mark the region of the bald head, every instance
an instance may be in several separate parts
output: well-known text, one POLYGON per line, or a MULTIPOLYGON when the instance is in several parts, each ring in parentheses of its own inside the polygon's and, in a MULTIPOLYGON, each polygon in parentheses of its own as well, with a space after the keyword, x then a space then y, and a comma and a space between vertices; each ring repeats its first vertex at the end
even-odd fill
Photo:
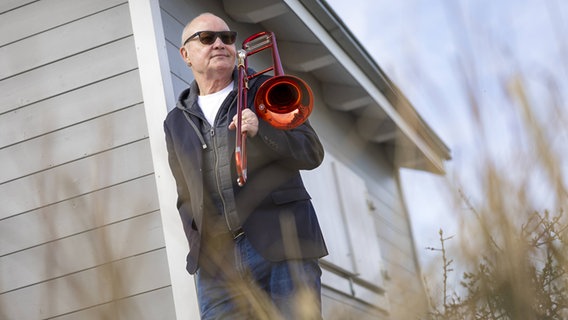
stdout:
POLYGON ((181 40, 182 46, 186 40, 192 35, 196 32, 201 31, 226 31, 230 30, 228 26, 224 20, 217 16, 211 13, 202 13, 188 23, 183 30, 181 40))
POLYGON ((218 32, 227 31, 231 31, 225 21, 216 15, 209 13, 202 13, 187 24, 182 33, 182 44, 179 51, 182 58, 192 71, 199 88, 199 94, 204 95, 216 92, 226 87, 232 80, 232 76, 236 60, 236 48, 233 37, 228 39, 226 35, 220 36, 218 32), (187 41, 197 32, 210 31, 214 32, 214 36, 208 36, 203 43, 200 36, 187 41))

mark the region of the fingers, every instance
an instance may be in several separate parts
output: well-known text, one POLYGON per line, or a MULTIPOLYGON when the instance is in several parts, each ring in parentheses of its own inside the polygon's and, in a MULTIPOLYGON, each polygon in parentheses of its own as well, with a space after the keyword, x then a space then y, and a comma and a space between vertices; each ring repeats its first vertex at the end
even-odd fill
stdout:
MULTIPOLYGON (((258 119, 255 113, 251 110, 247 108, 242 111, 241 128, 241 132, 247 132, 248 136, 253 137, 257 135, 258 129, 258 119)), ((230 124, 228 129, 233 130, 236 128, 237 120, 237 115, 235 115, 232 122, 230 124)))

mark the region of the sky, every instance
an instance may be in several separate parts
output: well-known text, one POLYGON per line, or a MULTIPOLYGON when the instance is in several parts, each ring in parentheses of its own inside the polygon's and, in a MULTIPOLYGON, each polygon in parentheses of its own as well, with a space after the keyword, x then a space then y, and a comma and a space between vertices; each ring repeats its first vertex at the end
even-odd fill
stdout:
MULTIPOLYGON (((365 0, 355 1, 327 0, 330 5, 384 71, 402 90, 419 113, 451 150, 452 160, 446 163, 447 174, 443 176, 411 170, 402 170, 401 175, 404 195, 410 215, 418 255, 422 263, 426 263, 431 254, 425 247, 439 247, 439 230, 443 228, 445 235, 454 235, 460 232, 453 193, 449 189, 462 188, 467 197, 483 197, 479 188, 479 161, 484 157, 490 157, 498 168, 506 171, 517 165, 515 158, 527 144, 523 137, 523 127, 519 125, 519 112, 507 91, 508 85, 521 74, 527 92, 538 113, 534 117, 541 123, 557 122, 559 118, 565 120, 566 112, 560 115, 548 107, 555 98, 565 102, 558 108, 565 112, 568 89, 568 43, 562 39, 568 32, 568 0, 365 0)), ((549 141, 556 148, 561 149, 568 145, 566 130, 560 130, 558 137, 550 137, 549 141)), ((548 205, 546 189, 537 183, 534 192, 544 206, 548 205)), ((530 179, 543 179, 536 174, 530 179)))

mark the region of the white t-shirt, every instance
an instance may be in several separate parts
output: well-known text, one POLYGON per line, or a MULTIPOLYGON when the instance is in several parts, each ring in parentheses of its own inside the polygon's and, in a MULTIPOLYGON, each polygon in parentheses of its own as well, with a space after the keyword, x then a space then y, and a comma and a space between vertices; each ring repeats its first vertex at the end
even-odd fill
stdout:
POLYGON ((203 95, 198 96, 198 103, 201 108, 203 113, 209 124, 213 125, 215 119, 220 107, 227 96, 233 89, 234 85, 232 81, 228 86, 221 90, 212 94, 207 95, 203 95))

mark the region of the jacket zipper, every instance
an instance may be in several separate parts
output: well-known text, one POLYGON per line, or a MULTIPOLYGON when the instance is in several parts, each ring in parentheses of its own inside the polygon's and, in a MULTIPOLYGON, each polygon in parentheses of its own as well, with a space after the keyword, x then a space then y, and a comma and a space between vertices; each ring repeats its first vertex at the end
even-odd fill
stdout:
MULTIPOLYGON (((213 145, 213 150, 215 158, 215 163, 214 167, 215 173, 215 177, 217 181, 217 190, 221 200, 223 208, 223 215, 227 226, 230 231, 233 230, 228 218, 228 215, 226 211, 226 202, 222 192, 221 187, 218 167, 219 165, 219 156, 217 148, 216 136, 215 134, 214 125, 212 125, 210 132, 211 138, 213 145)), ((197 127, 195 123, 190 119, 189 115, 190 111, 184 108, 182 110, 184 115, 186 119, 193 129, 197 135, 202 145, 202 149, 207 149, 207 144, 206 146, 205 140, 201 132, 197 127)), ((236 101, 237 95, 235 95, 232 100, 231 105, 236 101)), ((230 107, 226 114, 229 115, 230 107)))
POLYGON ((215 129, 212 127, 210 131, 211 139, 213 143, 213 149, 215 157, 215 163, 214 167, 215 173, 215 177, 217 181, 216 186, 217 184, 217 191, 219 195, 223 208, 223 214, 227 227, 232 231, 231 225, 228 218, 228 214, 226 208, 226 203, 221 187, 221 183, 219 173, 219 156, 217 146, 217 140, 215 133, 215 129))

